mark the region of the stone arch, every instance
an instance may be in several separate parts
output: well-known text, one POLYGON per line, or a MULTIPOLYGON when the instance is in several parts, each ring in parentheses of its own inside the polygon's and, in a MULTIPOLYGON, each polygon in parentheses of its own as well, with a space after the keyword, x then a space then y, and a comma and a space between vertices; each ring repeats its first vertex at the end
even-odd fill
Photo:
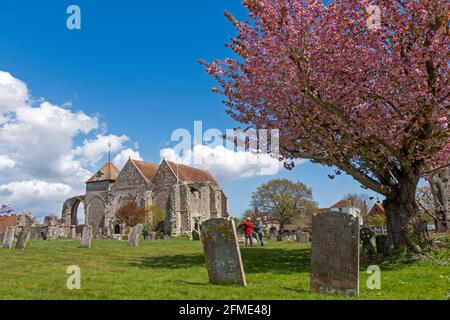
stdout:
POLYGON ((65 225, 68 226, 77 225, 78 219, 78 209, 81 203, 85 208, 85 212, 86 214, 86 209, 84 201, 84 196, 77 196, 66 200, 63 206, 62 219, 65 225))
POLYGON ((106 210, 105 202, 103 198, 99 196, 96 196, 90 200, 87 207, 87 215, 86 224, 87 224, 93 227, 94 233, 96 233, 98 229, 102 230, 104 229, 105 217, 105 208, 106 210))

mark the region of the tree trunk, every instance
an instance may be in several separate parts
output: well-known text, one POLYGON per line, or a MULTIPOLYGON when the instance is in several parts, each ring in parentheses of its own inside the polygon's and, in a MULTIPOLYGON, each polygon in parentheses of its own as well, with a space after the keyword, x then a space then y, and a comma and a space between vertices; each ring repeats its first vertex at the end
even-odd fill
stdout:
POLYGON ((418 177, 411 177, 400 182, 396 188, 387 196, 384 205, 386 213, 388 240, 388 254, 392 254, 396 250, 406 250, 410 252, 418 253, 422 251, 421 249, 425 247, 429 247, 433 244, 428 233, 427 223, 421 217, 419 208, 415 200, 416 190, 419 179, 418 177))
POLYGON ((436 216, 440 219, 436 222, 437 232, 448 232, 450 225, 450 167, 446 167, 435 172, 430 175, 430 185, 434 200, 435 204, 436 216))

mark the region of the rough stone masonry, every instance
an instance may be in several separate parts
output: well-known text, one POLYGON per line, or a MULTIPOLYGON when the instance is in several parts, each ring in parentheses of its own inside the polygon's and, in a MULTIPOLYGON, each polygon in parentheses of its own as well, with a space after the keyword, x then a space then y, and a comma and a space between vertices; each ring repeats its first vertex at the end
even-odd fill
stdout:
POLYGON ((233 220, 225 218, 216 218, 204 222, 201 226, 201 236, 210 282, 219 285, 240 285, 245 286, 247 285, 236 232, 236 228, 233 220))
POLYGON ((312 248, 311 292, 325 294, 342 294, 348 296, 359 296, 359 251, 360 227, 358 219, 348 214, 323 212, 313 217, 312 248))

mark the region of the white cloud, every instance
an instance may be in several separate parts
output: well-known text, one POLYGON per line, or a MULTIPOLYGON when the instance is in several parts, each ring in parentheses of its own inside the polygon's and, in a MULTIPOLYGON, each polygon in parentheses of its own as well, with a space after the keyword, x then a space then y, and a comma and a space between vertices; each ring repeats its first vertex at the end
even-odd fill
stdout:
POLYGON ((174 149, 168 148, 160 151, 161 158, 172 161, 205 169, 219 179, 232 180, 262 176, 267 176, 276 175, 283 167, 283 163, 273 158, 268 154, 254 154, 250 152, 238 151, 229 150, 222 146, 211 147, 203 145, 196 145, 193 149, 188 151, 181 157, 174 149))
POLYGON ((11 169, 15 166, 17 162, 14 160, 8 157, 9 156, 0 155, 0 171, 7 169, 11 169))
POLYGON ((114 158, 113 163, 115 164, 117 168, 121 170, 129 159, 136 160, 142 160, 140 153, 130 148, 123 150, 114 158))
POLYGON ((81 157, 81 161, 88 164, 93 165, 97 164, 108 151, 109 149, 109 144, 111 144, 111 152, 114 153, 119 151, 123 149, 125 143, 130 139, 124 135, 120 136, 112 135, 97 135, 95 139, 85 140, 82 146, 77 147, 74 152, 75 155, 81 157))
MULTIPOLYGON (((25 105, 28 98, 28 90, 26 84, 19 80, 14 78, 10 73, 6 72, 0 71, 0 114, 10 112, 14 112, 17 108, 25 105)), ((0 125, 2 122, 2 117, 0 117, 0 125)))
POLYGON ((71 110, 71 103, 67 103, 60 106, 52 104, 44 100, 34 101, 29 92, 26 84, 15 78, 9 73, 0 71, 0 204, 7 201, 17 212, 26 209, 30 210, 39 218, 52 213, 60 213, 63 203, 66 198, 83 194, 84 182, 92 173, 98 170, 99 162, 108 150, 108 142, 112 142, 111 149, 113 153, 120 153, 123 149, 127 148, 126 144, 130 139, 126 136, 108 135, 104 133, 106 125, 100 122, 96 115, 88 115, 80 111, 71 110), (77 143, 83 139, 84 143, 77 143))
POLYGON ((48 216, 50 213, 60 215, 62 207, 62 202, 73 195, 75 191, 72 186, 60 183, 51 183, 39 180, 29 180, 27 181, 17 181, 2 185, 0 185, 0 197, 3 203, 11 204, 15 209, 20 208, 23 210, 29 210, 33 212, 38 211, 45 211, 48 216))

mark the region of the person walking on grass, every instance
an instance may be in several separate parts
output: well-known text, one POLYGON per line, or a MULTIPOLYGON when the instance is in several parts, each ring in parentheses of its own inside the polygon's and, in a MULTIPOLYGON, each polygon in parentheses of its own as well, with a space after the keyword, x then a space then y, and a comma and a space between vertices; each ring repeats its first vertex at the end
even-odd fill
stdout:
POLYGON ((244 222, 240 225, 245 227, 244 228, 245 244, 246 247, 250 244, 251 247, 253 247, 253 224, 250 218, 246 218, 244 222))
POLYGON ((255 230, 257 233, 258 240, 262 248, 265 244, 264 242, 263 235, 264 229, 264 225, 263 220, 259 217, 258 216, 255 228, 255 230))

